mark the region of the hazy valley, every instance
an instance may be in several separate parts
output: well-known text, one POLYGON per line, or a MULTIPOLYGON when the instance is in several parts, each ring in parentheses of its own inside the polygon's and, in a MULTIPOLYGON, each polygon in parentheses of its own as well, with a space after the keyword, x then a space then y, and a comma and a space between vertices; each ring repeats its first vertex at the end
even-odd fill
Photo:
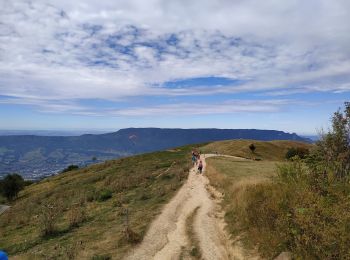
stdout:
POLYGON ((212 141, 236 139, 273 140, 289 140, 310 142, 310 139, 304 138, 297 135, 273 130, 237 129, 171 129, 149 128, 127 128, 113 133, 101 134, 87 134, 79 136, 56 136, 16 135, 0 136, 0 176, 10 173, 18 173, 27 179, 37 179, 57 173, 70 165, 84 166, 113 159, 148 152, 158 151, 188 144, 201 143, 212 141))

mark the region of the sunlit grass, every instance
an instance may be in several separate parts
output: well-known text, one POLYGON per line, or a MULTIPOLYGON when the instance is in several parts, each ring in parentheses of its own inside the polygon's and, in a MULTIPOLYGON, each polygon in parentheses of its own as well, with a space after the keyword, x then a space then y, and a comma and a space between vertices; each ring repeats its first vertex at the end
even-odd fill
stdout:
POLYGON ((101 255, 113 256, 113 259, 120 259, 134 244, 126 241, 123 232, 125 228, 125 209, 128 208, 129 216, 129 227, 142 238, 151 222, 160 212, 162 206, 171 198, 186 179, 190 165, 190 153, 192 145, 175 150, 145 154, 101 163, 75 171, 64 173, 29 186, 22 191, 17 201, 13 204, 11 209, 0 217, 0 246, 12 256, 16 256, 17 259, 50 258, 62 258, 66 259, 72 256, 87 259, 101 255), (58 212, 54 225, 55 230, 49 235, 43 235, 42 216, 46 205, 55 207, 58 212), (79 219, 80 223, 71 224, 74 214, 86 214, 79 219), (77 207, 83 211, 72 211, 77 207), (111 191, 112 197, 106 196, 111 191), (101 198, 101 194, 106 197, 101 198))
POLYGON ((225 216, 225 220, 228 225, 228 229, 231 234, 238 235, 242 230, 239 219, 240 214, 239 212, 245 205, 245 191, 248 186, 269 181, 276 173, 276 164, 280 162, 272 161, 255 161, 222 157, 207 158, 207 168, 206 173, 212 185, 224 194, 222 205, 226 213, 225 216))

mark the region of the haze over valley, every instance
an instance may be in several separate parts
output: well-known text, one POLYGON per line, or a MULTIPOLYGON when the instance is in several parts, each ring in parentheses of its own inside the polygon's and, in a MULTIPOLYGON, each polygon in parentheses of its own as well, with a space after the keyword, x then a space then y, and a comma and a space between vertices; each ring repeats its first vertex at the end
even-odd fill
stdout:
POLYGON ((0 177, 10 173, 19 173, 26 179, 35 180, 58 173, 70 165, 76 165, 81 167, 95 163, 102 162, 109 159, 114 159, 142 153, 163 150, 189 144, 203 143, 211 141, 235 139, 274 140, 289 140, 310 142, 312 140, 294 134, 290 134, 279 131, 270 130, 240 129, 170 129, 144 128, 130 128, 111 133, 94 135, 88 134, 77 136, 54 136, 16 135, 0 136, 0 177))

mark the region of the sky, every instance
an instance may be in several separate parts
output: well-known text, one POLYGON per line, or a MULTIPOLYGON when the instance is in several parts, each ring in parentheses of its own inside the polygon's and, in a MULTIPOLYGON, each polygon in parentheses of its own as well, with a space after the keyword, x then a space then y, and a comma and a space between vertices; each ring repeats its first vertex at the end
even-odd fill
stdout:
POLYGON ((0 0, 0 129, 28 130, 117 129, 131 127, 211 128, 240 128, 273 129, 312 135, 329 126, 331 115, 346 101, 350 101, 350 0, 264 0, 114 0, 53 0, 49 1, 35 0, 0 0))

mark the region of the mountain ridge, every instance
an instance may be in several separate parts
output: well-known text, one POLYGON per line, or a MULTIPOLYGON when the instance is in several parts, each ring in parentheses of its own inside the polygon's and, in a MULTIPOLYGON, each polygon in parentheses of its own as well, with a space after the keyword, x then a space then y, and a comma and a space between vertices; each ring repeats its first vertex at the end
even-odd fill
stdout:
POLYGON ((76 164, 82 166, 111 159, 118 158, 143 153, 163 150, 185 145, 215 141, 235 139, 251 139, 264 141, 277 140, 289 140, 307 142, 311 140, 299 136, 294 133, 286 133, 282 131, 274 130, 244 129, 227 129, 205 128, 192 129, 170 128, 125 128, 115 132, 100 134, 85 134, 78 136, 50 136, 24 135, 0 136, 0 175, 15 172, 19 173, 30 179, 35 179, 54 174, 71 164, 76 164))

